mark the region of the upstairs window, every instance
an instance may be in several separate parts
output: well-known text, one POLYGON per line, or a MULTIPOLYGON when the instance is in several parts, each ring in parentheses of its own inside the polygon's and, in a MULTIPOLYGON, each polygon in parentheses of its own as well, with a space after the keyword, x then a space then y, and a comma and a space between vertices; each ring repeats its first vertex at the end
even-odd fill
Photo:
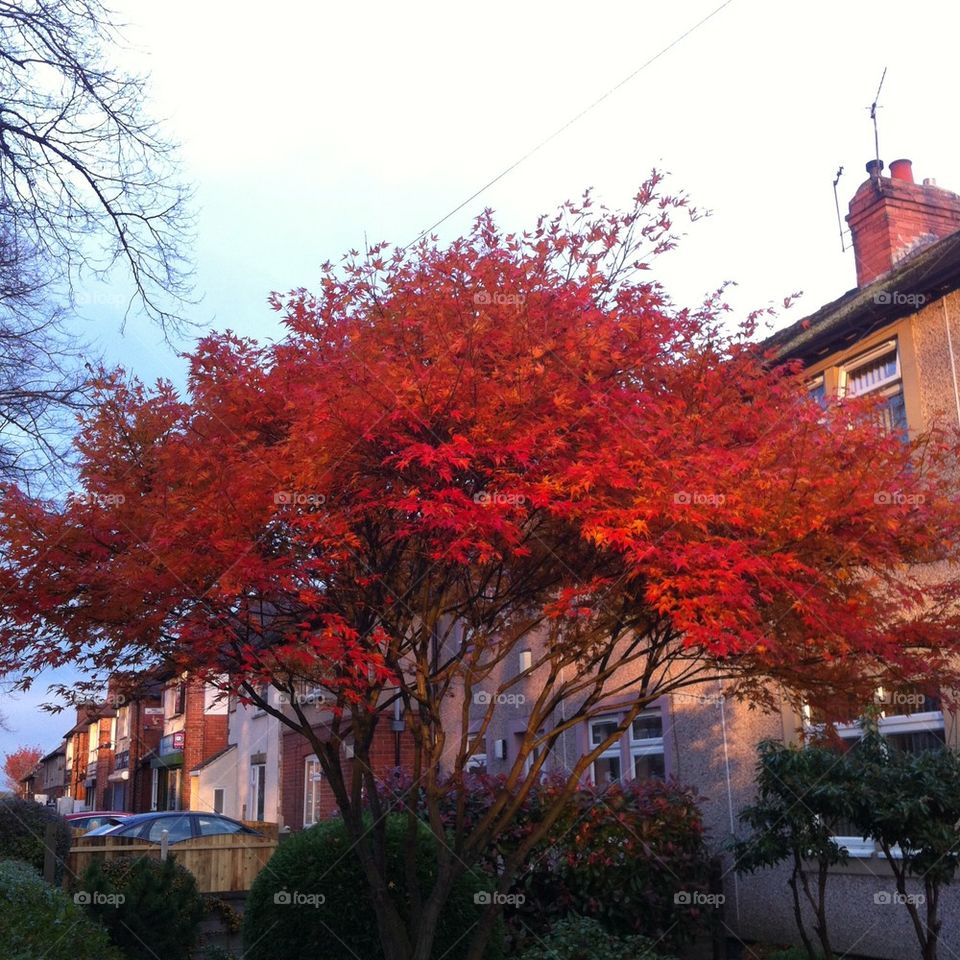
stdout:
POLYGON ((898 344, 897 340, 890 340, 846 363, 840 369, 840 386, 842 395, 855 397, 868 395, 880 397, 883 401, 880 415, 882 423, 888 432, 904 433, 907 429, 906 411, 904 401, 898 344))

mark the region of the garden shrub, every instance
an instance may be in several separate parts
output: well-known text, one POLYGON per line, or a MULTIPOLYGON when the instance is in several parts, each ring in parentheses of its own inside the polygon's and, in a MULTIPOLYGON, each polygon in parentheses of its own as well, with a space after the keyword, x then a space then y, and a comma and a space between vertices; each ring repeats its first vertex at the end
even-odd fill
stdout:
POLYGON ((92 862, 77 883, 75 895, 87 901, 89 912, 104 924, 113 943, 131 960, 138 960, 145 955, 156 955, 168 960, 189 960, 197 938, 199 925, 205 913, 204 903, 192 874, 176 862, 172 855, 165 861, 144 857, 92 862))
POLYGON ((107 932, 63 891, 44 882, 32 865, 21 861, 0 860, 0 957, 9 960, 123 960, 121 953, 110 944, 107 932))
POLYGON ((44 838, 47 825, 52 823, 55 827, 56 882, 61 880, 71 843, 71 832, 67 821, 53 809, 29 800, 13 797, 0 799, 0 858, 27 862, 42 874, 44 865, 44 838))
MULTIPOLYGON (((545 838, 531 851, 510 892, 524 896, 523 902, 504 911, 513 941, 523 946, 530 933, 541 936, 567 915, 593 917, 612 933, 622 935, 642 934, 672 950, 691 939, 713 908, 698 902, 694 894, 708 891, 709 864, 702 819, 693 791, 676 783, 650 779, 602 788, 587 786, 575 793, 545 838), (687 893, 686 902, 677 902, 677 893, 687 893)), ((494 877, 503 858, 526 838, 551 808, 564 780, 549 777, 532 788, 511 829, 489 852, 481 866, 494 877)), ((464 776, 466 831, 480 818, 504 787, 504 778, 480 774, 464 776)), ((400 773, 381 789, 382 802, 398 804, 406 786, 400 773)), ((453 826, 459 790, 453 789, 445 797, 442 815, 449 828, 453 826)))
MULTIPOLYGON (((372 960, 383 957, 367 882, 351 849, 353 845, 343 821, 335 818, 293 835, 282 843, 255 881, 247 900, 244 918, 244 960, 355 960, 357 956, 372 960)), ((437 928, 433 954, 446 960, 463 960, 471 939, 463 935, 474 926, 482 911, 474 896, 490 889, 489 881, 481 874, 467 873, 454 882, 437 928)), ((408 823, 405 817, 390 814, 385 823, 387 871, 396 890, 398 906, 406 901, 403 842, 408 823)), ((436 870, 435 837, 425 825, 419 825, 416 870, 420 890, 425 896, 433 886, 436 870)), ((489 958, 502 957, 502 930, 497 928, 485 956, 489 958)))
POLYGON ((640 935, 620 937, 610 933, 597 920, 573 915, 557 922, 552 929, 520 955, 519 960, 673 960, 658 952, 653 941, 640 935))

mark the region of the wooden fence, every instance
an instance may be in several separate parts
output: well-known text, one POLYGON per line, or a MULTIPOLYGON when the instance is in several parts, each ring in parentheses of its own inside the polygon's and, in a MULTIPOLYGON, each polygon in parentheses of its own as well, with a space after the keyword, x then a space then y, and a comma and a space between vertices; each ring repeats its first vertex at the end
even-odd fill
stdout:
MULTIPOLYGON (((277 846, 276 824, 272 838, 265 829, 265 835, 233 834, 194 838, 173 844, 145 842, 137 838, 117 837, 79 837, 71 848, 68 861, 68 874, 78 878, 93 860, 146 856, 164 860, 169 853, 195 876, 200 891, 204 893, 219 893, 249 890, 256 876, 269 860, 277 846)), ((261 824, 257 828, 268 826, 261 824)))

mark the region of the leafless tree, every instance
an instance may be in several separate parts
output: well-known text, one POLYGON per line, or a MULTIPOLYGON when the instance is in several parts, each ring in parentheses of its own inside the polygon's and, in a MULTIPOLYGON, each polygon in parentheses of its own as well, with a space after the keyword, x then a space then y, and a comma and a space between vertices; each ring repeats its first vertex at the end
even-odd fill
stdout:
POLYGON ((125 268, 131 283, 125 318, 133 311, 142 311, 167 331, 183 322, 182 309, 190 289, 191 271, 186 257, 191 225, 187 208, 188 192, 178 177, 174 148, 144 111, 144 77, 125 73, 110 62, 119 40, 115 16, 97 0, 0 0, 0 195, 9 219, 8 230, 54 273, 45 280, 59 280, 69 299, 80 276, 105 277, 115 265, 125 268))

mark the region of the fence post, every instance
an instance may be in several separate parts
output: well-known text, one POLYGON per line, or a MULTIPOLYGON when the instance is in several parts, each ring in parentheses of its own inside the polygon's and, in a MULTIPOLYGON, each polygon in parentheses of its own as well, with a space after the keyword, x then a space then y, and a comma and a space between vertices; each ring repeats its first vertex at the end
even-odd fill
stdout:
POLYGON ((44 836, 44 857, 43 876, 45 881, 51 884, 55 882, 56 868, 56 824, 51 822, 45 825, 44 836))
POLYGON ((160 860, 165 861, 168 855, 169 831, 165 829, 161 830, 160 853, 160 860))

